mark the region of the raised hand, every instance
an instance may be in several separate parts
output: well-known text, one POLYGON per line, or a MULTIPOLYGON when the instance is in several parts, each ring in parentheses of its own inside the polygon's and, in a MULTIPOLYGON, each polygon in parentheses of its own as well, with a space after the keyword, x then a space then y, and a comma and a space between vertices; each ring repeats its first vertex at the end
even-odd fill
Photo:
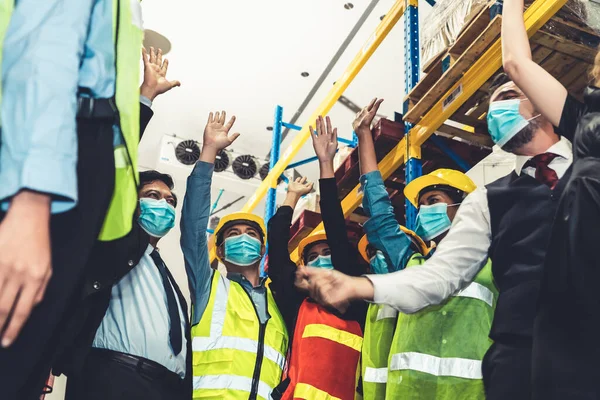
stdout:
POLYGON ((338 145, 337 136, 337 128, 332 128, 331 120, 328 115, 324 121, 323 116, 319 116, 316 122, 316 130, 313 130, 313 126, 309 126, 314 150, 320 162, 331 162, 332 164, 336 153, 338 145))
POLYGON ((366 134, 370 134, 371 129, 371 125, 376 114, 381 104, 385 100, 381 99, 374 98, 371 102, 358 113, 355 118, 352 125, 355 132, 359 137, 366 134))
POLYGON ((311 192, 313 188, 313 183, 307 181, 307 177, 300 177, 295 180, 289 183, 287 190, 288 193, 292 193, 298 196, 303 196, 311 192))
POLYGON ((200 160, 205 161, 213 164, 217 153, 231 145, 240 135, 239 133, 234 133, 230 135, 229 133, 237 118, 233 115, 230 120, 226 123, 226 111, 214 113, 210 112, 206 126, 204 131, 203 144, 200 160))
POLYGON ((152 101, 158 96, 172 89, 181 85, 181 84, 178 80, 170 81, 166 78, 169 64, 168 58, 163 60, 162 50, 159 48, 157 52, 152 46, 150 49, 150 54, 148 54, 145 48, 142 49, 144 65, 144 80, 140 89, 140 94, 148 98, 152 101))

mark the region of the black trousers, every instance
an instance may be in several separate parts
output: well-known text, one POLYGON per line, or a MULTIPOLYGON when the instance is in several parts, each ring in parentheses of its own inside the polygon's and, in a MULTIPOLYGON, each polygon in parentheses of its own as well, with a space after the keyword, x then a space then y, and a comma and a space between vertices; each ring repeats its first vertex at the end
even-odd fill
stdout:
POLYGON ((190 400, 189 391, 185 390, 185 383, 177 374, 154 362, 148 360, 144 361, 154 367, 150 370, 125 364, 110 357, 114 352, 98 350, 93 349, 90 353, 81 372, 75 376, 69 375, 65 400, 190 400))
POLYGON ((51 365, 59 350, 62 322, 79 300, 84 269, 87 259, 99 233, 113 193, 114 181, 113 131, 111 121, 78 121, 78 159, 77 172, 79 201, 75 208, 67 212, 53 215, 51 221, 52 264, 53 274, 46 291, 44 299, 33 311, 14 344, 7 349, 0 349, 0 397, 4 400, 29 400, 38 399, 50 372, 51 365))
POLYGON ((483 359, 482 368, 482 372, 486 395, 486 400, 531 400, 531 354, 532 356, 531 344, 504 344, 496 341, 490 348, 483 359))

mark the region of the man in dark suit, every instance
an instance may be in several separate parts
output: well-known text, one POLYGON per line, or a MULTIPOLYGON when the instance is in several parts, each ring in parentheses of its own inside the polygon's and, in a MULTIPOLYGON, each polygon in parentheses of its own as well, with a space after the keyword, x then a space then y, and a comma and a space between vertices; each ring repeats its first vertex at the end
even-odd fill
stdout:
MULTIPOLYGON (((110 242, 98 242, 94 248, 81 295, 64 324, 61 355, 53 366, 53 374, 65 373, 68 377, 67 399, 186 399, 191 397, 191 367, 188 341, 189 327, 186 301, 167 267, 158 253, 157 242, 174 226, 177 198, 173 191, 173 182, 170 176, 156 171, 141 172, 138 194, 140 199, 132 230, 126 237, 110 242)), ((168 60, 162 60, 162 51, 151 48, 148 55, 144 49, 145 77, 140 91, 141 97, 140 125, 142 134, 153 115, 150 105, 157 96, 179 85, 178 81, 167 81, 168 60)))

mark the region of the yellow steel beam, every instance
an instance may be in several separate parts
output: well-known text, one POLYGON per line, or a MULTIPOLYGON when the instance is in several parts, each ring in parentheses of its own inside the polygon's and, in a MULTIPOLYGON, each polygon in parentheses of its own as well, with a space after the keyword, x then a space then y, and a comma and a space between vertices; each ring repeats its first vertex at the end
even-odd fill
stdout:
MULTIPOLYGON (((294 138, 292 142, 282 154, 279 160, 241 210, 243 212, 252 212, 267 193, 270 188, 275 188, 279 178, 310 136, 309 125, 314 125, 317 118, 321 115, 326 115, 360 71, 402 16, 406 8, 406 2, 402 0, 397 0, 347 68, 340 79, 338 79, 327 96, 304 125, 302 129, 294 138)), ((209 257, 212 263, 216 259, 215 246, 211 246, 209 257)))
MULTIPOLYGON (((463 76, 456 85, 452 87, 409 133, 411 137, 411 146, 420 146, 478 89, 502 66, 501 39, 498 39, 473 65, 463 76), (457 97, 449 104, 444 105, 444 100, 453 95, 457 97), (456 96, 458 86, 461 86, 462 93, 456 96)), ((524 17, 529 38, 539 30, 568 0, 536 0, 527 10, 524 17)), ((406 149, 406 137, 379 163, 379 170, 385 180, 406 161, 407 147, 406 149)), ((360 204, 363 195, 359 193, 359 184, 341 201, 345 216, 351 214, 360 204)), ((292 260, 297 262, 299 258, 296 248, 292 255, 292 260)), ((315 230, 324 229, 321 223, 315 230)))

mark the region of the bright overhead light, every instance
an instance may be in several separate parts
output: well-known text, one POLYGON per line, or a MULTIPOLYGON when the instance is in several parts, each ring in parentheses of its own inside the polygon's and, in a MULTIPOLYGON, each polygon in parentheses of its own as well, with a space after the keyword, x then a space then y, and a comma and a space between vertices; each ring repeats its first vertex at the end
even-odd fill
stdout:
POLYGON ((349 3, 344 4, 344 8, 347 10, 350 10, 354 8, 354 5, 352 3, 348 2, 349 3))

